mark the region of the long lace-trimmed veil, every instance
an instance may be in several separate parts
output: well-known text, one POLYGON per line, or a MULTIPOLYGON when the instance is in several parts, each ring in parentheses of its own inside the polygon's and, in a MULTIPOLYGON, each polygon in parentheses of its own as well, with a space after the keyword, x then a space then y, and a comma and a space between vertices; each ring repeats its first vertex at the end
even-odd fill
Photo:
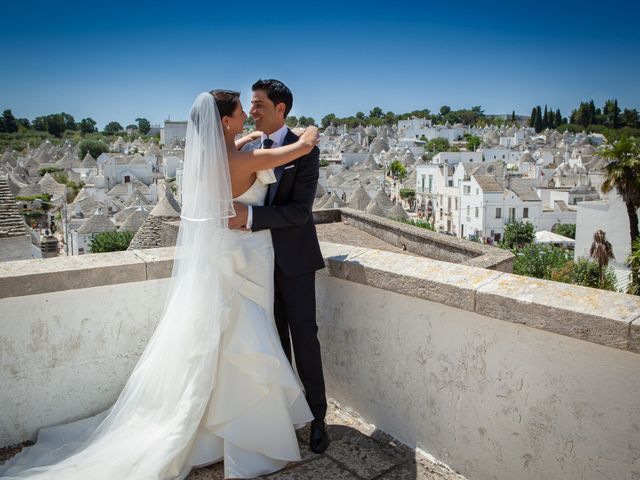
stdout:
POLYGON ((0 477, 4 479, 40 478, 73 480, 149 479, 182 478, 188 471, 185 461, 214 386, 220 338, 226 326, 225 316, 229 299, 236 293, 224 277, 230 261, 225 238, 228 217, 234 215, 229 171, 221 123, 215 101, 210 93, 202 93, 195 100, 188 119, 183 181, 182 213, 172 274, 162 315, 157 327, 116 402, 110 409, 92 417, 71 423, 40 429, 37 443, 0 467, 0 477))

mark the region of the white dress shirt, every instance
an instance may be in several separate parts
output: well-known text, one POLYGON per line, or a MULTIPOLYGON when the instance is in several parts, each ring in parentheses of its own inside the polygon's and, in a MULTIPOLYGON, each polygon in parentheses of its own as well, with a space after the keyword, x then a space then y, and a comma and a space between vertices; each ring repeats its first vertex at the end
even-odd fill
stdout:
MULTIPOLYGON (((269 135, 263 133, 261 137, 260 143, 256 142, 252 142, 251 144, 247 145, 247 150, 253 150, 261 148, 263 141, 268 138, 273 141, 271 148, 276 148, 282 146, 285 138, 288 132, 288 128, 286 124, 279 129, 269 135)), ((253 217, 252 206, 247 206, 247 219, 246 228, 251 231, 253 217)))

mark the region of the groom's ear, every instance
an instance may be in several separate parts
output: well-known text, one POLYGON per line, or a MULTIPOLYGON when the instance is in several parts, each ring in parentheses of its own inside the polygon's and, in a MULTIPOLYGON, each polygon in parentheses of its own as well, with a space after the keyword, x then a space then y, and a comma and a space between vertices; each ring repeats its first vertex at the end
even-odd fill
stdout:
POLYGON ((277 113, 282 114, 283 118, 286 118, 285 114, 286 110, 286 104, 283 102, 281 102, 275 105, 276 111, 277 113))

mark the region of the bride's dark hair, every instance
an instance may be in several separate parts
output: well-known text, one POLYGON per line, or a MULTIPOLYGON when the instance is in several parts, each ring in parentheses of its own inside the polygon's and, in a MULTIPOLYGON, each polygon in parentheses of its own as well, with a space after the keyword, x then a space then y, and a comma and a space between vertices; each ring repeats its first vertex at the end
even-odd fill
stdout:
POLYGON ((219 89, 210 91, 210 93, 214 98, 221 118, 225 116, 232 116, 238 105, 239 101, 240 93, 236 91, 228 90, 223 90, 219 89))

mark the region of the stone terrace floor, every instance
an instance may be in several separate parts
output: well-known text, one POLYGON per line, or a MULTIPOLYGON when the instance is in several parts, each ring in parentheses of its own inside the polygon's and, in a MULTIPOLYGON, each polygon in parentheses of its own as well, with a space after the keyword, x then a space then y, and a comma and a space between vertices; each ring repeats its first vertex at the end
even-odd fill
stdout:
POLYGON ((414 256, 420 256, 420 255, 407 251, 401 249, 353 226, 342 222, 333 222, 335 223, 317 224, 316 227, 319 240, 329 242, 359 247, 363 247, 414 256))
MULTIPOLYGON (((330 402, 327 420, 331 441, 329 448, 321 455, 312 453, 307 446, 308 434, 308 426, 297 432, 300 446, 302 461, 291 464, 281 471, 262 478, 272 480, 392 480, 465 480, 465 478, 442 465, 433 462, 396 441, 390 436, 379 431, 356 416, 343 409, 334 402, 330 402)), ((222 463, 193 470, 186 480, 220 480, 224 479, 222 463)), ((0 449, 0 463, 18 452, 23 446, 0 449)))

